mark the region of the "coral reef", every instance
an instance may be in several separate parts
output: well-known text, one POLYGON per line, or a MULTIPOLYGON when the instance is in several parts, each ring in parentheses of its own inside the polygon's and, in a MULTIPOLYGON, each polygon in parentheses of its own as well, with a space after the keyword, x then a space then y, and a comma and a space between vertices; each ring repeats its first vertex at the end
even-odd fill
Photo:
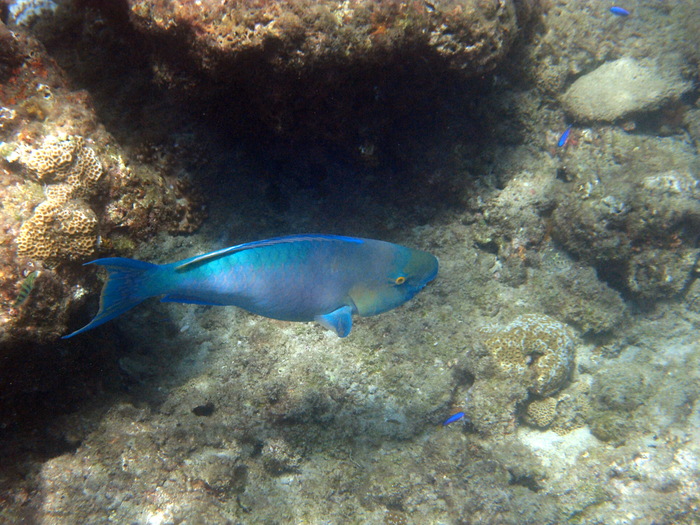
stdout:
POLYGON ((567 154, 571 181, 562 185, 562 193, 552 216, 554 225, 553 236, 575 255, 597 268, 600 275, 613 287, 648 301, 663 299, 680 293, 692 278, 693 261, 697 259, 699 253, 694 244, 694 232, 700 223, 700 202, 698 198, 698 181, 694 170, 695 156, 686 143, 672 138, 653 139, 631 135, 619 130, 609 130, 582 143, 567 154), (607 142, 611 146, 593 156, 598 139, 607 142), (618 159, 626 159, 622 166, 618 159))
POLYGON ((5 43, 0 54, 0 74, 6 80, 0 88, 0 193, 2 200, 0 211, 1 238, 0 251, 0 296, 8 308, 0 318, 0 354, 11 351, 11 343, 51 340, 65 331, 69 316, 98 285, 93 278, 73 263, 82 262, 98 253, 108 253, 116 247, 127 256, 138 242, 161 230, 191 231, 199 225, 203 216, 201 203, 183 180, 159 172, 153 167, 125 160, 128 156, 99 123, 86 92, 71 90, 62 71, 48 55, 41 44, 18 26, 9 35, 4 25, 0 25, 0 39, 5 43), (12 308, 24 278, 35 271, 40 271, 29 299, 12 308))
MULTIPOLYGON (((142 0, 129 0, 130 15, 136 26, 145 33, 163 38, 188 39, 180 44, 189 49, 201 65, 213 70, 221 55, 243 58, 243 53, 264 56, 281 68, 308 68, 320 62, 343 60, 350 63, 360 60, 376 60, 379 54, 396 52, 402 47, 426 46, 455 67, 474 74, 493 68, 507 50, 517 31, 517 11, 520 3, 509 0, 498 4, 470 1, 461 6, 458 2, 440 1, 430 4, 415 2, 370 2, 365 0, 341 3, 324 1, 288 0, 271 4, 248 0, 240 2, 215 4, 203 9, 186 1, 162 2, 146 2, 142 0)), ((520 18, 524 19, 532 9, 531 2, 522 2, 520 18)))
POLYGON ((66 68, 63 72, 21 24, 0 35, 0 447, 0 521, 15 523, 538 523, 696 523, 700 498, 700 298, 697 91, 609 124, 570 122, 561 102, 566 86, 602 65, 627 56, 643 64, 645 55, 678 69, 679 83, 698 78, 697 5, 646 0, 630 3, 631 17, 616 17, 598 0, 541 2, 550 11, 530 33, 503 36, 498 49, 459 50, 470 11, 487 21, 472 28, 506 27, 540 2, 439 1, 417 2, 119 1, 60 1, 55 13, 28 24, 66 68), (379 316, 359 319, 351 337, 342 340, 308 325, 260 318, 236 309, 154 302, 85 337, 57 342, 72 313, 98 290, 98 277, 79 264, 81 249, 163 263, 232 244, 299 231, 324 231, 381 238, 431 250, 440 258, 440 276, 410 304, 379 316), (410 8, 436 21, 458 7, 464 12, 443 27, 409 38, 421 21, 396 18, 410 8), (84 236, 84 247, 30 253, 18 244, 48 237, 78 243, 65 229, 84 236), (208 191, 211 219, 193 234, 203 215, 192 186, 208 191), (259 140, 261 122, 289 143, 259 140), (313 137, 326 137, 340 148, 328 153, 313 137), (366 7, 367 28, 357 26, 356 7, 366 7), (236 141, 241 135, 258 144, 253 153, 236 141), (504 63, 493 76, 468 76, 504 63), (465 417, 446 426, 442 422, 458 410, 465 417), (399 140, 410 129, 415 140, 399 140))
POLYGON ((557 401, 546 401, 564 386, 572 371, 575 356, 576 340, 572 329, 548 316, 540 314, 526 314, 519 317, 502 329, 491 327, 481 328, 482 338, 464 358, 461 365, 475 379, 466 393, 466 412, 472 424, 482 433, 513 432, 516 422, 518 405, 529 398, 533 418, 541 427, 553 422, 557 401))
POLYGON ((551 397, 533 399, 528 403, 523 416, 524 422, 539 429, 549 428, 558 434, 562 435, 585 426, 591 408, 589 378, 579 377, 576 381, 551 397))
POLYGON ((263 465, 265 469, 273 475, 277 475, 297 470, 301 463, 301 457, 293 451, 287 442, 280 438, 273 438, 265 443, 261 452, 263 465))
POLYGON ((219 124, 247 138, 278 139, 305 147, 314 144, 310 156, 314 165, 327 164, 321 152, 328 146, 371 165, 399 156, 409 156, 410 142, 420 140, 414 130, 434 124, 447 106, 458 107, 464 78, 472 79, 474 87, 507 56, 518 36, 528 34, 523 29, 533 24, 540 9, 540 0, 506 0, 498 2, 440 0, 433 2, 405 2, 284 0, 280 2, 243 1, 199 4, 189 1, 158 2, 135 0, 113 4, 88 0, 84 2, 103 12, 100 18, 124 34, 123 40, 146 43, 136 51, 145 54, 158 81, 184 107, 217 115, 219 124), (417 96, 416 89, 433 91, 425 96, 417 96))
POLYGON ((539 428, 546 428, 554 421, 557 411, 558 400, 551 397, 541 399, 535 399, 528 404, 526 412, 526 422, 530 423, 539 428))
POLYGON ((584 335, 598 335, 609 333, 618 328, 628 319, 628 308, 618 292, 599 280, 594 269, 575 260, 564 252, 552 246, 540 249, 533 263, 540 271, 531 273, 530 283, 539 290, 536 299, 542 311, 550 315, 556 315, 575 327, 584 335))
POLYGON ((94 254, 98 244, 97 221, 95 213, 83 203, 76 201, 62 201, 50 198, 35 208, 34 215, 23 224, 16 241, 19 255, 43 260, 50 264, 56 261, 82 261, 94 254))

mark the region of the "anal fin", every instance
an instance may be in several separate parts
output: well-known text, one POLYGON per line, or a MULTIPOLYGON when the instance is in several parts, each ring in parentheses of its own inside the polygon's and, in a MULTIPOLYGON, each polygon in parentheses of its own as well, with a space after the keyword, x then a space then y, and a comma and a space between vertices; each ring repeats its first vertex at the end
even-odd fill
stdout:
POLYGON ((323 326, 334 331, 341 338, 348 336, 352 328, 352 318, 353 308, 349 306, 344 306, 327 314, 316 316, 315 320, 323 326))

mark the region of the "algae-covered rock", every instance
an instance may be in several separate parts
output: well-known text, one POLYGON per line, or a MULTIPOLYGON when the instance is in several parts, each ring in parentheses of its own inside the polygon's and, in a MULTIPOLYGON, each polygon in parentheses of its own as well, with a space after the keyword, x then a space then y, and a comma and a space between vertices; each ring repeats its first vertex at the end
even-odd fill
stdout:
POLYGON ((281 68, 306 68, 318 63, 333 60, 352 62, 379 58, 379 54, 397 52, 403 47, 425 46, 451 62, 454 67, 474 72, 492 68, 507 50, 517 31, 518 9, 521 19, 526 18, 535 2, 516 2, 512 0, 493 2, 441 0, 433 2, 377 2, 365 0, 351 2, 295 0, 268 3, 250 0, 193 5, 187 1, 156 2, 140 0, 128 0, 129 15, 138 29, 154 40, 172 41, 188 49, 188 53, 198 61, 201 67, 210 69, 213 61, 224 59, 242 60, 247 55, 258 55, 276 63, 281 68))
POLYGON ((621 131, 611 131, 601 138, 612 144, 611 150, 596 159, 592 157, 592 147, 585 143, 570 154, 576 166, 572 181, 562 185, 557 206, 552 215, 554 238, 582 261, 595 267, 599 276, 619 291, 652 301, 670 297, 681 292, 692 277, 692 264, 698 253, 695 243, 695 232, 700 224, 700 188, 697 176, 697 160, 692 148, 684 141, 671 138, 655 139, 627 134, 621 131))
POLYGON ((683 80, 677 73, 660 68, 654 61, 639 61, 625 56, 615 61, 606 63, 591 72, 584 75, 574 82, 564 95, 562 101, 566 109, 577 121, 614 121, 630 114, 654 109, 671 100, 676 99, 690 89, 691 85, 683 80))
POLYGON ((585 335, 597 335, 613 331, 623 323, 628 315, 627 306, 618 292, 599 279, 594 269, 575 260, 562 251, 551 246, 539 252, 539 272, 531 272, 530 281, 537 289, 536 299, 545 313, 558 316, 581 331, 585 335))

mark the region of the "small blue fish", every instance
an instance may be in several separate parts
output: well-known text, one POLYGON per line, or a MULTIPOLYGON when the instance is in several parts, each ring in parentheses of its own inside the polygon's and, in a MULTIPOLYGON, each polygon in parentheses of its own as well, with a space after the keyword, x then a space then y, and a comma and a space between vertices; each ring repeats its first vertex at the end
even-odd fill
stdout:
POLYGON ((341 337, 348 336, 352 327, 352 315, 371 316, 393 309, 409 300, 438 274, 438 260, 429 253, 382 241, 329 235, 297 235, 243 244, 168 264, 158 265, 126 258, 103 258, 88 263, 105 267, 109 274, 101 294, 99 312, 87 326, 63 337, 68 338, 96 327, 119 316, 148 298, 163 295, 162 301, 207 305, 234 305, 256 314, 277 320, 307 322, 315 320, 341 337))
POLYGON ((557 143, 558 148, 559 147, 563 147, 567 144, 570 134, 572 127, 570 124, 562 134, 559 139, 557 143))
POLYGON ((452 415, 443 422, 443 426, 446 426, 450 424, 460 420, 465 416, 465 412, 458 412, 452 415))
POLYGON ((610 8, 610 12, 615 15, 617 16, 626 17, 630 15, 629 11, 621 7, 615 6, 614 6, 610 8))

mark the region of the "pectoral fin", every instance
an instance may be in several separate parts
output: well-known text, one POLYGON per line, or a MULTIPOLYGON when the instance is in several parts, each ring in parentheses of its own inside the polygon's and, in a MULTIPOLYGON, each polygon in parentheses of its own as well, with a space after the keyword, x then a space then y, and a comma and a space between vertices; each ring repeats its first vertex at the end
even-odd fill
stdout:
POLYGON ((334 331, 341 338, 348 336, 352 328, 352 315, 353 309, 349 306, 344 306, 327 314, 316 316, 315 320, 323 326, 334 331))

